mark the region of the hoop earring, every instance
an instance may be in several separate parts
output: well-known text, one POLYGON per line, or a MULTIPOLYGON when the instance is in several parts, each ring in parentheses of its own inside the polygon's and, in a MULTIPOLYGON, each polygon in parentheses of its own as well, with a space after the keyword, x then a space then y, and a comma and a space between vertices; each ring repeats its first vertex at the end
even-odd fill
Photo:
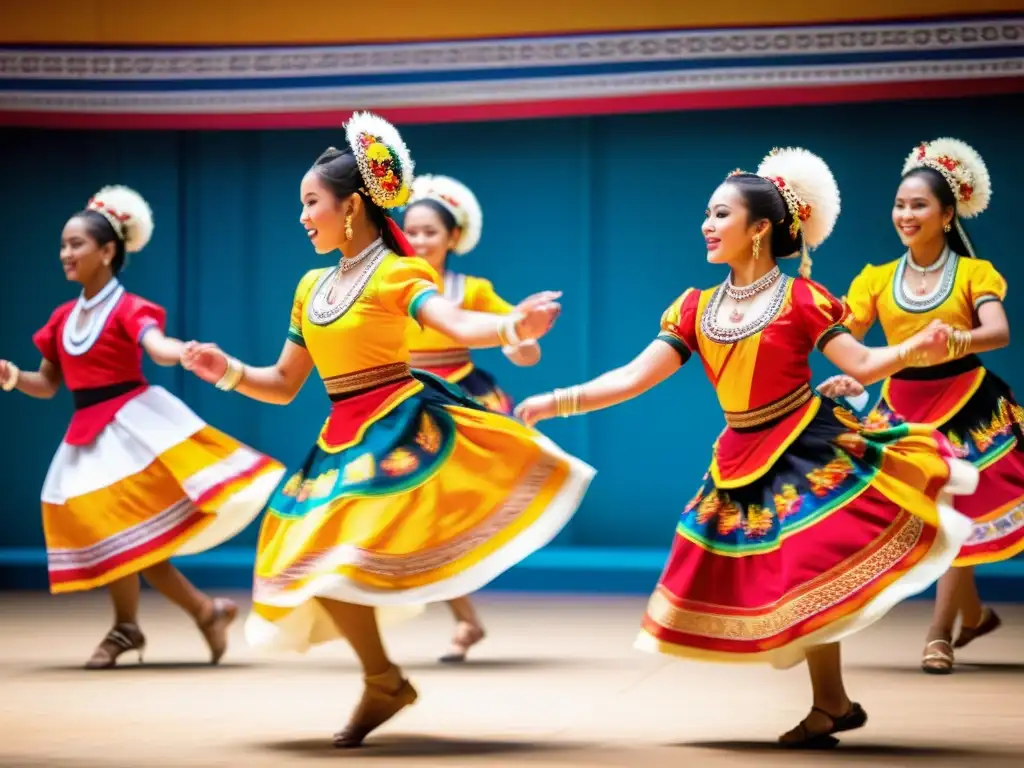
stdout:
POLYGON ((759 258, 760 252, 761 236, 757 236, 753 238, 752 251, 753 258, 755 261, 759 258))
POLYGON ((345 236, 347 242, 353 238, 352 219, 352 214, 350 213, 346 216, 345 223, 345 236))

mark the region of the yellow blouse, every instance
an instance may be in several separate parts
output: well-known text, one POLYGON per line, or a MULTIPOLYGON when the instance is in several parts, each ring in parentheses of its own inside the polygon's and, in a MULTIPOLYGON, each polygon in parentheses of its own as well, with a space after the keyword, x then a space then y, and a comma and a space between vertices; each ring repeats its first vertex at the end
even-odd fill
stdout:
POLYGON ((418 257, 403 257, 387 252, 354 298, 342 298, 340 316, 329 320, 317 312, 327 306, 317 299, 318 292, 325 293, 337 267, 311 270, 303 276, 295 293, 288 336, 291 341, 307 348, 321 377, 325 379, 390 364, 409 361, 409 351, 406 341, 408 327, 425 299, 439 291, 439 277, 426 261, 418 257))
POLYGON ((1007 290, 1006 281, 989 261, 963 257, 951 252, 942 272, 938 287, 933 295, 920 297, 908 293, 903 286, 906 256, 880 266, 867 265, 852 283, 846 301, 850 311, 845 324, 859 339, 864 336, 876 320, 880 322, 889 344, 899 344, 937 318, 956 328, 968 330, 974 327, 977 308, 987 301, 1004 301, 1007 290))
MULTIPOLYGON (((459 274, 450 271, 445 274, 442 293, 448 299, 461 308, 466 310, 504 315, 512 312, 514 307, 497 294, 491 282, 483 278, 459 274)), ((440 331, 410 322, 407 326, 407 345, 414 352, 451 350, 464 348, 463 346, 440 331)))

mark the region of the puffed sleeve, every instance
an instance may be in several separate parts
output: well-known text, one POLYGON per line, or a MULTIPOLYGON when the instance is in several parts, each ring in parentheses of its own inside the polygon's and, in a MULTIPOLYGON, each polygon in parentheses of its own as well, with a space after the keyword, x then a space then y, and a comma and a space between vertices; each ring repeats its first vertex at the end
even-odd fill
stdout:
POLYGON ((808 337, 819 350, 823 350, 826 344, 838 335, 851 332, 849 327, 843 323, 849 311, 846 305, 830 293, 822 285, 807 279, 799 278, 793 287, 792 300, 808 337))
POLYGON ((302 330, 302 319, 306 302, 320 276, 325 272, 327 268, 321 268, 308 271, 301 279, 294 294, 287 336, 288 340, 302 347, 306 346, 302 330))
POLYGON ((437 273, 423 258, 412 256, 401 257, 397 256, 380 267, 382 272, 378 288, 378 301, 387 311, 395 314, 406 315, 418 320, 418 313, 424 302, 430 297, 440 292, 440 281, 437 273))
POLYGON ((879 284, 878 271, 874 266, 868 265, 855 277, 850 286, 845 302, 848 311, 844 324, 856 338, 863 338, 874 323, 877 317, 876 302, 881 288, 879 284))
POLYGON ((685 291, 663 312, 660 323, 660 331, 656 338, 668 344, 679 354, 682 364, 686 362, 691 356, 696 347, 695 319, 700 292, 691 288, 685 291))
POLYGON ((59 334, 62 322, 68 315, 68 307, 63 305, 55 310, 44 325, 33 334, 32 340, 44 359, 55 365, 59 366, 58 346, 60 342, 59 334))
POLYGON ((126 333, 134 342, 139 343, 146 332, 154 328, 164 331, 166 326, 166 312, 164 308, 154 303, 133 294, 127 294, 124 298, 118 316, 126 333))
POLYGON ((971 270, 969 276, 969 288, 972 304, 975 310, 983 304, 992 301, 1004 302, 1007 291, 1007 284, 1005 279, 994 267, 991 262, 977 259, 966 260, 970 264, 971 270))
POLYGON ((515 307, 497 294, 491 281, 477 277, 467 277, 466 296, 463 305, 465 309, 502 315, 510 314, 515 307))

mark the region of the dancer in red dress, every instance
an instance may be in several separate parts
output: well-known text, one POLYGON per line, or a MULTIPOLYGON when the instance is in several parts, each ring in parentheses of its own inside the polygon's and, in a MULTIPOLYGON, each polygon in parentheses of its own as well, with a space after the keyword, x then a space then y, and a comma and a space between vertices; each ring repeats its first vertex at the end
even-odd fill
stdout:
MULTIPOLYGON (((710 468, 679 519, 669 560, 648 605, 637 644, 643 650, 698 659, 732 662, 759 661, 784 669, 807 660, 814 698, 809 716, 779 739, 782 747, 827 748, 837 744, 834 734, 864 726, 866 711, 848 697, 843 681, 839 641, 877 621, 900 601, 927 588, 946 570, 970 531, 969 521, 939 501, 942 491, 970 492, 978 477, 971 466, 953 459, 940 434, 912 424, 877 431, 860 424, 847 409, 813 394, 808 356, 817 348, 843 371, 873 382, 908 366, 928 364, 946 355, 946 328, 938 324, 923 329, 897 347, 867 348, 845 332, 843 304, 810 279, 806 247, 817 247, 832 230, 839 208, 839 192, 825 162, 803 149, 789 149, 770 153, 755 174, 736 171, 711 196, 703 228, 709 261, 732 269, 724 284, 705 290, 688 289, 663 313, 659 337, 632 362, 585 384, 529 398, 516 409, 525 422, 604 409, 637 396, 668 377, 696 355, 715 388, 727 425, 714 444, 710 468), (784 277, 775 261, 802 253, 801 278, 784 277)), ((680 415, 681 439, 685 439, 685 407, 680 415)))
POLYGON ((235 535, 258 515, 283 473, 282 466, 208 426, 184 404, 161 387, 147 385, 141 368, 143 349, 159 365, 177 365, 184 344, 165 335, 165 309, 125 290, 117 278, 129 254, 143 249, 154 227, 148 204, 133 190, 115 186, 102 189, 64 226, 60 258, 68 280, 82 285, 81 296, 58 307, 33 339, 43 357, 38 371, 23 371, 0 359, 0 388, 39 398, 52 398, 62 382, 71 390, 75 410, 63 441, 51 463, 41 495, 51 592, 62 593, 106 587, 113 601, 116 623, 87 662, 86 668, 112 668, 123 653, 134 649, 141 659, 147 641, 138 626, 139 575, 193 617, 209 647, 213 664, 227 651, 227 630, 239 610, 231 601, 200 593, 169 561, 170 557, 207 550, 235 535))

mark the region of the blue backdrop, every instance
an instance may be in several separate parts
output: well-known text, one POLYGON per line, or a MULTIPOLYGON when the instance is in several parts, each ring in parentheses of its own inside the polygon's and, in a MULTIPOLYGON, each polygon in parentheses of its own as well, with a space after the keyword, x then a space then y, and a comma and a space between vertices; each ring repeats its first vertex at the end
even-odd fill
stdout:
MULTIPOLYGON (((902 251, 890 221, 891 202, 904 157, 918 141, 948 134, 972 143, 988 161, 996 190, 990 210, 969 226, 981 255, 995 262, 1016 290, 1020 244, 1013 184, 1024 177, 1018 134, 1024 98, 1017 96, 973 100, 810 107, 407 127, 403 132, 420 172, 451 174, 475 189, 486 216, 479 250, 453 264, 457 269, 489 277, 510 301, 546 287, 565 291, 564 310, 536 369, 517 369, 491 350, 478 357, 516 397, 583 380, 629 360, 657 333, 660 313, 684 288, 718 283, 725 273, 706 264, 699 227, 710 191, 736 166, 752 169, 772 146, 802 145, 829 161, 843 194, 843 210, 833 236, 816 255, 814 277, 841 296, 863 264, 895 259, 902 251)), ((0 130, 0 154, 5 174, 0 226, 6 237, 6 280, 0 303, 0 354, 26 368, 39 360, 29 338, 58 303, 76 295, 58 265, 58 239, 63 222, 101 185, 120 182, 138 189, 155 209, 156 231, 151 244, 122 275, 128 288, 168 307, 170 334, 215 342, 250 363, 274 361, 284 340, 293 289, 302 272, 324 262, 311 249, 299 224, 298 179, 324 147, 343 141, 342 132, 75 132, 0 130)), ((711 442, 723 424, 712 389, 697 365, 691 365, 653 392, 613 410, 544 426, 551 437, 600 471, 582 510, 558 541, 571 547, 666 548, 677 516, 704 472, 711 442)), ((17 394, 0 396, 0 421, 6 444, 0 473, 4 496, 1 547, 42 547, 38 491, 71 409, 65 392, 54 401, 38 402, 17 394)), ((211 424, 291 464, 305 453, 327 412, 328 400, 315 379, 289 408, 274 407, 221 393, 176 369, 151 369, 152 380, 176 392, 211 424)), ((1013 384, 1021 382, 1013 351, 988 354, 989 365, 1013 384)), ((1020 328, 1024 314, 1011 299, 1007 307, 1013 327, 1020 328)), ((255 524, 230 545, 252 549, 255 524)), ((832 372, 820 356, 814 363, 819 377, 832 372)))

